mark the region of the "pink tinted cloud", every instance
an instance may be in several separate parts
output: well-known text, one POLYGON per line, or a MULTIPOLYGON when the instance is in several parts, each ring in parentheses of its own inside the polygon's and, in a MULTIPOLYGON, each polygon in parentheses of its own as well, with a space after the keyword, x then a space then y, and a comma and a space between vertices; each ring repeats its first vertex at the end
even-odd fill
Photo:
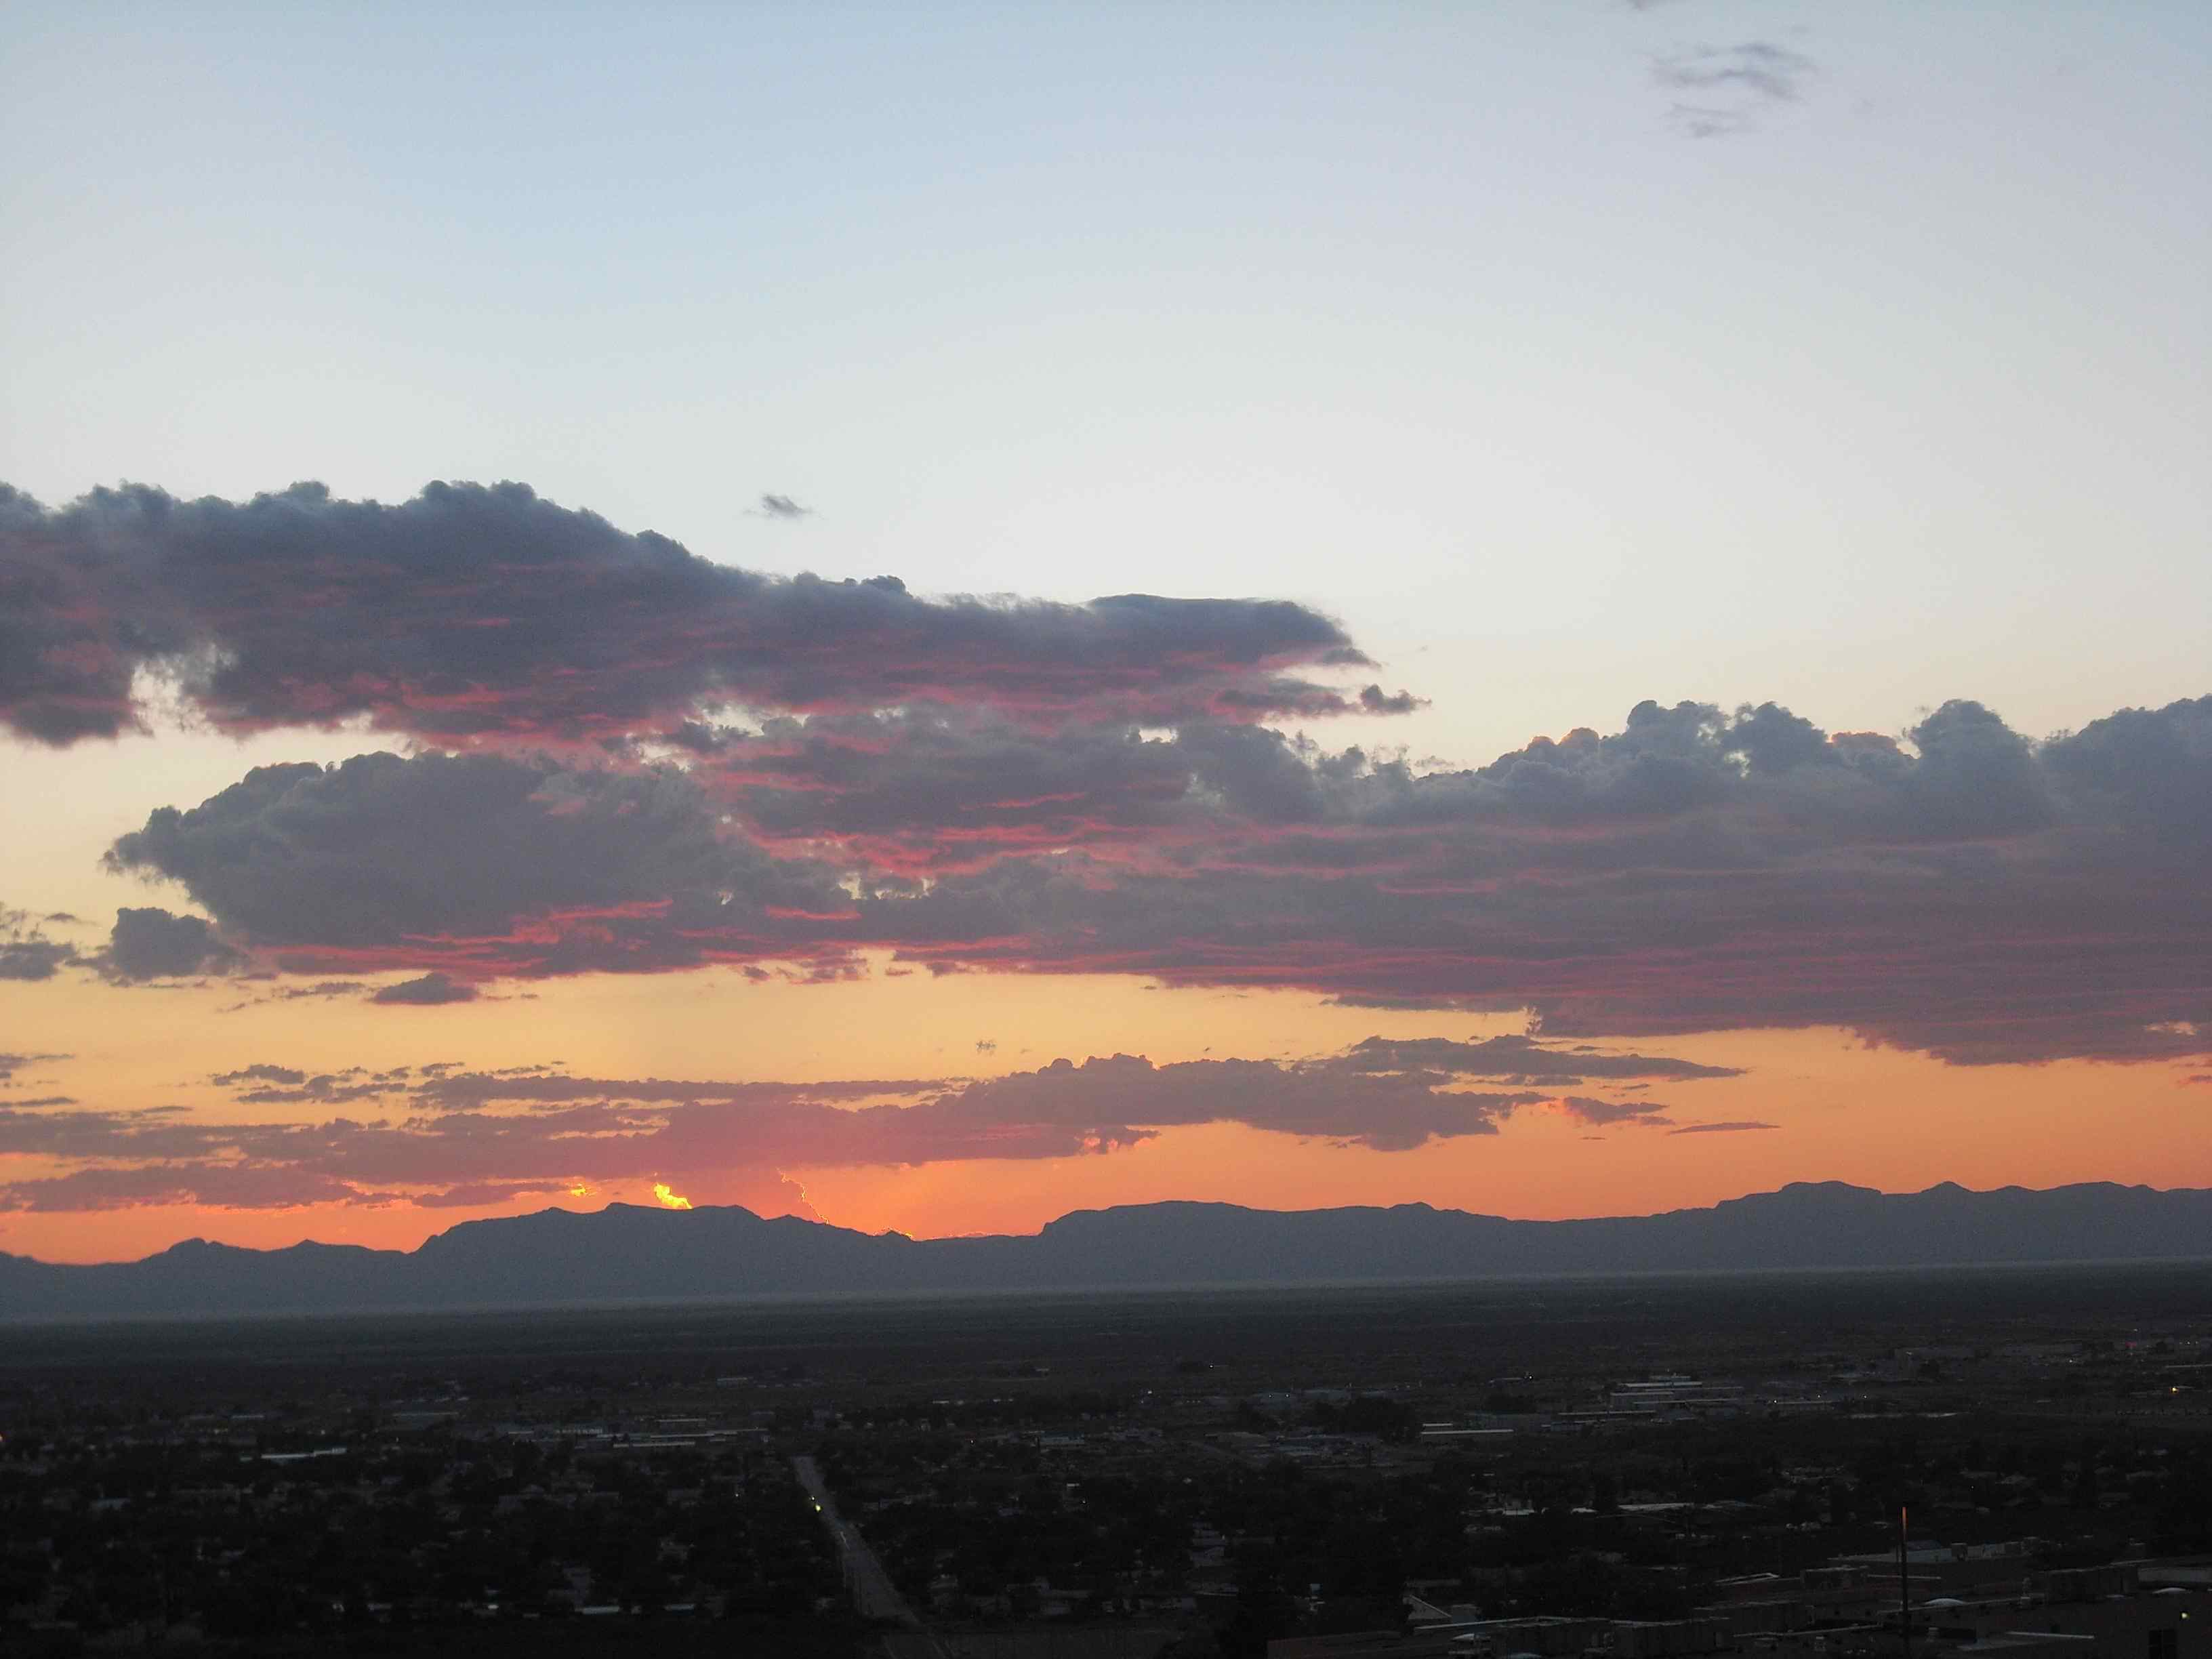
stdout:
MULTIPOLYGON (((169 1113, 0 1112, 0 1152, 46 1159, 65 1172, 0 1185, 0 1208, 54 1210, 182 1203, 270 1208, 331 1201, 481 1207, 531 1196, 680 1176, 694 1200, 781 1204, 799 1214, 804 1196, 783 1170, 1107 1156, 1179 1127, 1231 1121, 1275 1133, 1401 1152, 1443 1139, 1493 1135, 1513 1112, 1547 1098, 1537 1090, 1484 1088, 1498 1055, 1474 1042, 1423 1051, 1417 1064, 1400 1065, 1370 1044, 1302 1061, 1209 1060, 1161 1065, 1122 1054, 979 1079, 853 1079, 820 1084, 596 1079, 529 1066, 494 1073, 411 1066, 377 1074, 353 1066, 319 1073, 259 1061, 220 1075, 242 1104, 343 1104, 365 1115, 280 1123, 224 1121, 169 1113)), ((1585 1066, 1610 1056, 1663 1073, 1686 1062, 1561 1048, 1556 1057, 1585 1066)), ((1524 1043, 1510 1058, 1520 1069, 1541 1069, 1553 1051, 1524 1043)))
POLYGON ((1364 666, 1366 660, 1332 621, 1291 602, 1112 596, 1085 603, 917 598, 893 576, 848 581, 771 576, 712 562, 653 532, 630 534, 514 484, 435 483, 398 505, 337 500, 312 483, 242 501, 179 499, 140 485, 94 492, 57 511, 0 485, 0 613, 9 617, 11 673, 0 680, 0 724, 48 744, 112 734, 137 724, 134 677, 159 673, 210 721, 235 732, 365 718, 376 726, 452 743, 592 743, 722 703, 807 710, 864 709, 904 702, 984 704, 1036 715, 1113 712, 1127 719, 1204 715, 1231 720, 1374 709, 1356 696, 1302 678, 1304 671, 1364 666))

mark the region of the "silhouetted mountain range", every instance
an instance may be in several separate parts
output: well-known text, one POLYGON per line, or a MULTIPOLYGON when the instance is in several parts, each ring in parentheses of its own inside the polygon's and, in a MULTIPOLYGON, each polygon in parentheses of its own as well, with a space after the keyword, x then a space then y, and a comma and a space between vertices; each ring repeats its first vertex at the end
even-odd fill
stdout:
POLYGON ((1706 1207, 1636 1217, 1561 1221, 1512 1220, 1418 1205, 1273 1212, 1214 1203, 1171 1202, 1072 1212, 1030 1236, 914 1240, 723 1206, 672 1212, 617 1204, 586 1214, 560 1210, 458 1224, 408 1253, 308 1243, 264 1252, 191 1239, 136 1262, 70 1267, 0 1254, 0 1320, 85 1316, 208 1316, 605 1302, 622 1299, 1043 1290, 1692 1271, 1759 1271, 2212 1257, 2212 1191, 2093 1184, 1975 1192, 1949 1183, 1902 1195, 1832 1182, 1796 1184, 1706 1207))

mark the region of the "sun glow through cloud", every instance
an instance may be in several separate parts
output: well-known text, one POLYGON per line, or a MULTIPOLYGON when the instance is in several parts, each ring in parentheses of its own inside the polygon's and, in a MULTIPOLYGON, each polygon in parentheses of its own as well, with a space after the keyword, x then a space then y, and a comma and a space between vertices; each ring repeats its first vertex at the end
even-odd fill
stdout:
POLYGON ((656 1200, 664 1207, 673 1210, 688 1210, 693 1207, 691 1200, 674 1192, 669 1184, 665 1182, 654 1182, 653 1191, 656 1200))

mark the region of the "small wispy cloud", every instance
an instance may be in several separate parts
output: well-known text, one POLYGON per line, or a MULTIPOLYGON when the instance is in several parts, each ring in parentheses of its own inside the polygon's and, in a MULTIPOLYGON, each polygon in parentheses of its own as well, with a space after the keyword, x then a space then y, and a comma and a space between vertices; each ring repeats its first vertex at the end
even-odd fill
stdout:
POLYGON ((218 1013, 231 1013, 270 1003, 311 1000, 326 1000, 359 996, 370 988, 364 981, 350 980, 327 980, 302 984, 281 986, 216 1009, 218 1013))
POLYGON ((1727 136, 1750 130, 1775 106, 1801 101, 1806 84, 1819 73, 1819 65, 1804 54, 1767 40, 1752 40, 1725 47, 1699 46, 1680 49, 1655 59, 1651 68, 1656 82, 1670 90, 1699 95, 1698 102, 1678 101, 1669 108, 1668 119, 1679 133, 1698 138, 1727 136))
POLYGON ((1735 1121, 1698 1123, 1673 1128, 1668 1131, 1669 1135, 1732 1133, 1778 1129, 1778 1125, 1768 1122, 1753 1121, 1735 1121))
POLYGON ((1621 1125, 1642 1127, 1668 1127, 1674 1121, 1665 1115, 1668 1109, 1655 1101, 1626 1102, 1570 1095, 1552 1103, 1553 1109, 1586 1127, 1596 1128, 1621 1125))
POLYGON ((1402 690, 1395 694, 1385 694, 1380 684, 1370 684, 1360 692, 1360 708, 1363 712, 1372 714, 1410 714, 1426 705, 1426 701, 1402 690))
POLYGON ((0 1052, 0 1085, 8 1085, 11 1084, 16 1072, 28 1066, 40 1063, 71 1059, 72 1055, 58 1053, 14 1053, 0 1052))
POLYGON ((813 510, 800 504, 789 495, 770 492, 761 494, 753 515, 777 520, 794 520, 812 515, 813 510))
POLYGON ((441 971, 433 971, 419 977, 386 986, 373 994, 368 1000, 386 1006, 440 1006, 477 1000, 483 993, 471 982, 457 980, 441 971))

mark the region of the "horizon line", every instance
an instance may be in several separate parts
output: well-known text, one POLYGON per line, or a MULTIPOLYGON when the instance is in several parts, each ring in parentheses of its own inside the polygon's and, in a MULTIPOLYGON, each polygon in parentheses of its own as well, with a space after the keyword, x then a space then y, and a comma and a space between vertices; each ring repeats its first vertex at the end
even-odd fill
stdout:
POLYGON ((1413 1200, 1394 1204, 1346 1204, 1280 1208, 1242 1204, 1229 1200, 1160 1199, 1067 1210, 1027 1232, 979 1232, 913 1235, 894 1228, 872 1233, 824 1218, 784 1212, 767 1216, 742 1204, 687 1203, 678 1206, 611 1199, 596 1209, 572 1209, 556 1202, 532 1211, 466 1218, 429 1234, 410 1249, 332 1242, 304 1235, 288 1245, 238 1245, 194 1233, 137 1257, 77 1261, 53 1260, 0 1249, 0 1259, 60 1268, 136 1266, 193 1245, 265 1256, 310 1247, 409 1258, 461 1228, 523 1221, 556 1214, 583 1220, 621 1210, 672 1217, 739 1212, 762 1222, 790 1221, 874 1238, 901 1238, 915 1243, 1036 1239, 1050 1228, 1078 1217, 1176 1206, 1234 1210, 1257 1215, 1291 1216, 1363 1212, 1382 1213, 1414 1209, 1519 1225, 1544 1227, 1657 1219, 1668 1216, 1717 1211, 1724 1206, 1807 1189, 1837 1189, 1881 1198, 1918 1198, 1948 1188, 1972 1197, 2014 1193, 2046 1194, 2093 1188, 2163 1195, 2212 1192, 2212 1188, 2100 1181, 2061 1182, 2046 1188, 2015 1183, 1977 1188, 1948 1178, 1917 1189, 1887 1189, 1834 1179, 1793 1181, 1717 1200, 1711 1203, 1650 1211, 1549 1218, 1512 1216, 1413 1200))

